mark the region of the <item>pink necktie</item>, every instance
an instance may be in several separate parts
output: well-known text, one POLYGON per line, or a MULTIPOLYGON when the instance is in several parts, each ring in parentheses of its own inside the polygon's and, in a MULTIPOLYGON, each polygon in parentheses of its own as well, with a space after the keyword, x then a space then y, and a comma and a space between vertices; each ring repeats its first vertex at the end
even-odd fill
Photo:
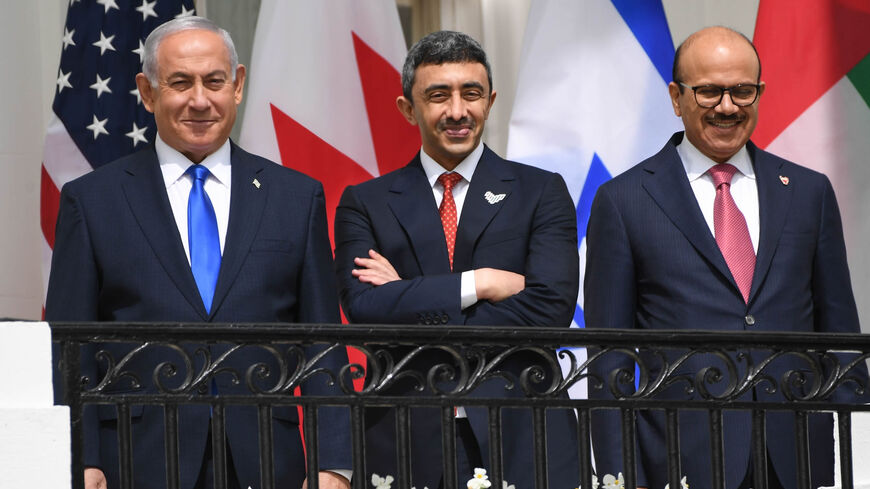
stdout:
POLYGON ((734 201, 730 192, 730 186, 732 178, 737 169, 729 164, 719 164, 710 168, 709 172, 716 188, 716 195, 714 203, 714 222, 715 238, 719 247, 744 299, 748 303, 756 259, 746 220, 734 201))
POLYGON ((438 182, 444 187, 443 197, 439 209, 447 247, 450 265, 452 271, 457 225, 457 211, 452 192, 453 187, 463 178, 460 174, 454 172, 448 173, 445 172, 438 177, 438 182))

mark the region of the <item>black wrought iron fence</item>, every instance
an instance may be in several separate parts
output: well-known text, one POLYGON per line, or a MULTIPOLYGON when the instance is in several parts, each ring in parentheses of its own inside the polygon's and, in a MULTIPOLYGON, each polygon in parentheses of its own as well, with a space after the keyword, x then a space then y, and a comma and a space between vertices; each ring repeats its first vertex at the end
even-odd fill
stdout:
MULTIPOLYGON (((140 406, 163 407, 165 424, 166 487, 179 488, 178 408, 187 404, 208 405, 213 440, 225 439, 226 408, 239 405, 257 408, 261 488, 272 489, 275 454, 272 442, 272 410, 301 405, 309 487, 317 489, 319 409, 339 406, 350 418, 353 488, 367 488, 366 456, 382 456, 365 452, 365 418, 368 408, 387 407, 396 409, 397 469, 394 488, 410 488, 410 410, 419 407, 438 408, 442 422, 443 472, 445 489, 456 486, 454 406, 485 409, 489 416, 489 479, 495 488, 503 487, 502 412, 506 407, 531 410, 534 434, 533 466, 536 488, 547 488, 546 412, 553 409, 576 409, 579 464, 577 487, 593 487, 593 467, 590 437, 597 414, 616 411, 621 422, 622 459, 625 487, 636 487, 637 413, 656 412, 664 416, 666 429, 667 479, 671 488, 680 487, 680 430, 699 429, 680 425, 681 412, 699 411, 708 413, 711 446, 711 481, 689 481, 695 487, 724 488, 723 413, 734 411, 751 412, 753 436, 751 451, 757 489, 767 487, 766 413, 779 411, 794 413, 798 488, 810 488, 810 440, 807 434, 807 418, 814 412, 837 413, 842 487, 852 488, 851 413, 866 410, 866 361, 870 355, 870 335, 754 333, 525 328, 264 324, 174 324, 52 323, 53 338, 60 346, 62 380, 65 402, 71 409, 73 487, 82 488, 83 452, 83 411, 92 404, 117 413, 120 482, 122 489, 132 488, 133 446, 130 411, 140 406), (364 354, 367 365, 347 364, 336 370, 319 364, 324 354, 351 345, 364 354), (315 381, 335 386, 335 395, 293 395, 296 388, 315 381), (500 382, 513 396, 475 397, 474 392, 486 382, 500 382), (587 382, 591 399, 570 399, 564 394, 577 382, 587 382), (218 379, 227 380, 239 389, 226 393, 209 388, 218 379), (413 385, 414 396, 394 394, 397 383, 413 385), (504 368, 520 355, 528 366, 520 370, 504 368), (320 353, 310 356, 298 345, 322 345, 320 353), (101 368, 83 373, 81 356, 101 368), (355 390, 353 381, 361 379, 368 368, 363 389, 355 390)), ((226 488, 226 445, 218 442, 212 445, 216 488, 226 488)))

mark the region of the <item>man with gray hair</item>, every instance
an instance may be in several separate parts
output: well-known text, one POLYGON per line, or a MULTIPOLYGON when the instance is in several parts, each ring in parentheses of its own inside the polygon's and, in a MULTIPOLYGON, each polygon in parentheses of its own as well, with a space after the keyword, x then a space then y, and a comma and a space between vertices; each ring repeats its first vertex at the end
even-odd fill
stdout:
MULTIPOLYGON (((193 17, 170 21, 154 30, 145 42, 143 70, 136 79, 143 105, 154 114, 158 133, 154 144, 63 186, 46 307, 47 321, 183 322, 188 323, 275 322, 338 323, 339 317, 322 186, 310 178, 242 150, 228 139, 243 92, 245 73, 228 33, 205 18, 193 17)), ((261 487, 257 406, 225 406, 225 438, 218 439, 208 404, 178 406, 178 475, 180 489, 211 488, 218 475, 212 462, 213 446, 224 445, 227 450, 227 485, 231 488, 261 487)), ((118 416, 113 407, 85 410, 84 429, 85 482, 88 489, 119 487, 118 416)), ((132 406, 133 486, 159 489, 167 486, 163 406, 132 406)), ((271 409, 275 487, 301 488, 306 472, 295 406, 271 409)), ((148 393, 159 392, 150 373, 164 362, 182 366, 186 356, 194 362, 192 375, 203 369, 203 351, 214 360, 229 351, 229 344, 184 345, 184 354, 169 348, 150 347, 135 355, 130 368, 140 376, 142 386, 119 382, 110 388, 148 393)), ((323 407, 320 411, 319 466, 340 469, 350 467, 348 415, 323 407)), ((273 354, 249 345, 232 352, 221 365, 242 372, 254 364, 268 367, 273 383, 280 368, 273 354)), ((251 393, 246 385, 235 385, 230 375, 217 375, 202 385, 213 394, 243 395, 251 393)), ((82 355, 82 369, 92 382, 105 378, 107 366, 90 351, 82 355)), ((347 488, 349 473, 320 472, 321 488, 347 488)), ((327 354, 317 365, 336 371, 348 361, 340 348, 327 354)), ((90 346, 108 351, 116 360, 131 352, 132 345, 107 344, 90 346)), ((302 386, 313 394, 336 395, 324 382, 310 382, 302 386)), ((307 346, 304 350, 309 360, 324 349, 307 346)))
MULTIPOLYGON (((496 96, 486 55, 478 43, 463 33, 443 31, 424 36, 408 53, 402 73, 403 95, 397 98, 397 107, 410 124, 419 126, 423 148, 406 167, 345 190, 335 216, 336 266, 343 308, 349 320, 355 323, 500 326, 570 326, 579 289, 576 220, 573 203, 561 175, 505 160, 481 144, 484 125, 496 96)), ((504 408, 500 423, 505 480, 519 488, 535 487, 533 422, 529 409, 504 408)), ((411 409, 411 486, 436 488, 444 484, 439 410, 411 409)), ((546 422, 549 487, 575 487, 579 481, 575 415, 570 410, 549 410, 546 422)), ((457 483, 463 488, 475 468, 493 468, 486 408, 459 407, 456 411, 457 483)), ((367 471, 384 477, 397 475, 394 411, 372 409, 366 413, 367 471)), ((560 374, 547 367, 554 352, 520 351, 497 363, 496 369, 516 378, 526 369, 543 366, 547 384, 560 374)), ((476 387, 471 396, 492 397, 524 397, 518 384, 509 389, 503 379, 491 379, 476 387)), ((414 357, 413 369, 425 372, 445 360, 432 350, 414 357)), ((409 382, 398 381, 387 395, 420 395, 409 382)), ((408 350, 391 349, 397 362, 408 350)))

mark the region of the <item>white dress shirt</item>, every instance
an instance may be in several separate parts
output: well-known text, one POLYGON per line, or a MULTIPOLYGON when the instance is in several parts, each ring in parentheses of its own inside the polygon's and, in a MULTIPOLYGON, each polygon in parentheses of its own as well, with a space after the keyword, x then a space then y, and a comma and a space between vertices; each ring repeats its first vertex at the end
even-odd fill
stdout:
MULTIPOLYGON (((155 143, 155 148, 172 210, 185 252, 190 263, 190 255, 188 233, 188 203, 193 177, 184 174, 193 163, 185 156, 165 143, 158 134, 155 143)), ((204 186, 214 209, 217 222, 221 252, 223 254, 226 237, 231 193, 231 155, 229 139, 219 149, 204 159, 200 164, 206 167, 211 173, 205 181, 204 186)))
MULTIPOLYGON (((460 174, 463 178, 455 184, 452 193, 456 205, 457 217, 457 227, 461 220, 461 215, 466 195, 476 167, 483 153, 484 144, 479 144, 474 150, 454 168, 453 172, 460 174)), ((422 149, 420 155, 422 166, 432 189, 436 205, 439 207, 443 198, 444 188, 438 181, 438 177, 446 170, 422 149)), ((462 272, 461 277, 460 304, 462 309, 469 307, 477 302, 476 285, 474 278, 474 270, 462 272)))
MULTIPOLYGON (((731 182, 730 191, 737 206, 745 218, 754 250, 757 255, 760 230, 759 204, 756 180, 752 163, 745 145, 726 162, 736 167, 738 171, 734 175, 731 182)), ((709 228, 715 238, 714 216, 714 204, 716 192, 711 175, 707 171, 717 163, 700 152, 685 136, 683 140, 676 148, 687 174, 692 189, 709 228)))

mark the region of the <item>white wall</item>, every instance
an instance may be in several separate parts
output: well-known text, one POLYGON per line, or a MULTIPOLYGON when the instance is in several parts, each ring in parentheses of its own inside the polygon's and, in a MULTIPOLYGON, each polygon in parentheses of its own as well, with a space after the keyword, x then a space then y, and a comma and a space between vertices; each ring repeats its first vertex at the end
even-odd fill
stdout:
POLYGON ((0 79, 0 156, 0 259, 0 317, 38 319, 41 314, 43 287, 40 267, 43 241, 39 224, 39 196, 43 137, 53 97, 63 25, 67 2, 63 0, 39 0, 23 2, 7 0, 2 2, 3 13, 0 17, 0 59, 5 73, 0 79))

